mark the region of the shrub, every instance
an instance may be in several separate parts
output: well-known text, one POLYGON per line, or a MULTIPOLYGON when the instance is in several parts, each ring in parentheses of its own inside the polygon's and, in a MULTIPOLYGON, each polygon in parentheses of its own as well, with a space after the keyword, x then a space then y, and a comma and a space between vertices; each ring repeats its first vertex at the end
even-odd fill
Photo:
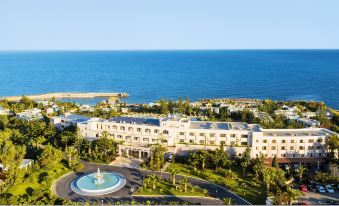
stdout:
POLYGON ((74 171, 79 172, 84 168, 84 164, 80 162, 74 166, 74 171))

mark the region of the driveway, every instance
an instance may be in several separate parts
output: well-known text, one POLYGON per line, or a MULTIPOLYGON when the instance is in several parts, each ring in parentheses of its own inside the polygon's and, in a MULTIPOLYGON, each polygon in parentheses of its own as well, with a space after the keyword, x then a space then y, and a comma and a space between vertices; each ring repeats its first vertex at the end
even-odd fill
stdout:
POLYGON ((335 190, 335 193, 333 194, 326 193, 312 192, 304 192, 304 196, 301 199, 301 201, 303 201, 309 204, 314 205, 319 205, 320 203, 319 201, 323 202, 322 203, 326 202, 331 201, 337 202, 338 205, 339 199, 339 190, 335 190))
POLYGON ((146 174, 148 172, 140 172, 139 170, 132 168, 112 166, 113 165, 103 165, 85 162, 83 161, 85 167, 83 171, 78 173, 73 172, 60 178, 54 183, 52 187, 54 191, 53 192, 58 196, 65 199, 77 202, 81 202, 98 203, 102 203, 111 204, 114 202, 129 202, 133 200, 139 202, 143 202, 148 201, 155 202, 155 204, 165 204, 171 201, 188 202, 192 204, 219 205, 224 202, 219 199, 212 198, 190 197, 149 197, 131 196, 131 189, 132 187, 136 189, 142 185, 142 179, 146 174), (80 195, 72 191, 70 187, 71 182, 76 178, 85 174, 95 172, 96 172, 98 167, 102 171, 111 171, 119 173, 126 177, 126 185, 121 189, 115 192, 108 194, 100 196, 86 196, 80 195))

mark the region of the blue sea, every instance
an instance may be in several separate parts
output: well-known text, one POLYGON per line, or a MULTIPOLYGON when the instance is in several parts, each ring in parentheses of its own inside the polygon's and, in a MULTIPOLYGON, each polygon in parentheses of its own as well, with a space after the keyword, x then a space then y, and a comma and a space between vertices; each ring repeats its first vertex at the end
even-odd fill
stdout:
POLYGON ((124 100, 131 103, 147 103, 161 98, 170 99, 175 99, 181 96, 196 100, 200 98, 228 97, 269 98, 277 100, 311 100, 322 101, 334 108, 339 109, 339 50, 213 50, 209 51, 42 51, 0 52, 0 96, 31 94, 68 91, 93 92, 127 92, 131 96, 124 100))

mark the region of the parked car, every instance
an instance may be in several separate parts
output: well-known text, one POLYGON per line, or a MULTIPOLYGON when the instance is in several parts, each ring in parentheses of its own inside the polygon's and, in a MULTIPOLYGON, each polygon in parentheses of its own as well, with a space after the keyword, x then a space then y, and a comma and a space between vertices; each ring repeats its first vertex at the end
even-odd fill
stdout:
POLYGON ((310 185, 308 185, 308 190, 312 192, 316 192, 317 191, 315 187, 316 186, 310 185))
POLYGON ((334 193, 334 190, 332 186, 331 185, 327 185, 326 184, 325 189, 328 193, 334 193))
POLYGON ((305 192, 309 191, 308 190, 306 185, 300 185, 300 191, 305 192))
POLYGON ((316 186, 317 191, 321 193, 325 193, 326 192, 323 186, 319 185, 316 186))

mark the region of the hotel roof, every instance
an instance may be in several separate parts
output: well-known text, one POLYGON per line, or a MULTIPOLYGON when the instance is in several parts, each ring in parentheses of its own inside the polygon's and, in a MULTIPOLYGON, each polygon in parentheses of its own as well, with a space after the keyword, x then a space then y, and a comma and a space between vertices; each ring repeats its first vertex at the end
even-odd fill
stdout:
POLYGON ((159 126, 160 124, 160 123, 159 119, 148 118, 128 117, 114 117, 116 118, 112 118, 108 121, 120 123, 136 124, 139 125, 145 124, 146 125, 159 126))

